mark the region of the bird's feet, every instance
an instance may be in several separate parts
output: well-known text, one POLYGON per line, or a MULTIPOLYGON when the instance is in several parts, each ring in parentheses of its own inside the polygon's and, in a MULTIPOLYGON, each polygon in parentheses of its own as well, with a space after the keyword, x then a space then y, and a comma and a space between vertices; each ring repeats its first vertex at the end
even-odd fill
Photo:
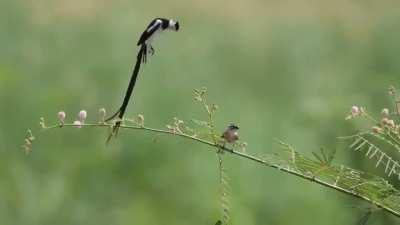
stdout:
POLYGON ((153 47, 151 46, 150 45, 149 52, 151 55, 154 55, 155 51, 153 47))

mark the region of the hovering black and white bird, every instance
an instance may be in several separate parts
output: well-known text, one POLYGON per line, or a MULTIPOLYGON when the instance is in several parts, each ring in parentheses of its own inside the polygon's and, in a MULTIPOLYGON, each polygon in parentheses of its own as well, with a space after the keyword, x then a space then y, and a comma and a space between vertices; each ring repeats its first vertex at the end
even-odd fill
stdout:
POLYGON ((147 54, 149 54, 154 55, 155 51, 153 47, 152 48, 152 43, 156 37, 165 31, 170 30, 178 31, 179 29, 179 22, 175 21, 171 19, 159 18, 157 18, 152 21, 151 22, 146 29, 142 34, 137 44, 138 46, 142 46, 143 50, 143 59, 142 57, 143 62, 146 62, 147 58, 147 54))

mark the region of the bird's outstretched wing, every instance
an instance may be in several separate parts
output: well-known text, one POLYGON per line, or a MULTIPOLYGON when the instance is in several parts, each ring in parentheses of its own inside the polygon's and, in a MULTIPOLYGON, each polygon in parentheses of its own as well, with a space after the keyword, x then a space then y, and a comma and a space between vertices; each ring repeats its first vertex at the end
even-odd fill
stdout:
POLYGON ((142 34, 137 44, 138 46, 144 43, 155 31, 159 29, 162 23, 163 22, 159 19, 155 19, 157 20, 154 20, 142 34))

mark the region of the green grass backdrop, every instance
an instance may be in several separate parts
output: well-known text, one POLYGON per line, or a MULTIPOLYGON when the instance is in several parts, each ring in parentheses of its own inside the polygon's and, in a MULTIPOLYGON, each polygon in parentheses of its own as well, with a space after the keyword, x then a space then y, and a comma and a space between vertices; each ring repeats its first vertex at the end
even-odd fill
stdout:
MULTIPOLYGON (((219 217, 217 163, 216 156, 201 145, 177 138, 161 137, 154 144, 152 135, 134 131, 123 131, 107 148, 104 143, 107 131, 95 128, 54 130, 45 134, 38 132, 39 118, 43 116, 49 122, 55 122, 58 110, 65 110, 69 121, 75 120, 80 109, 88 110, 88 120, 97 121, 97 109, 104 107, 110 112, 117 109, 125 91, 137 51, 136 40, 153 17, 178 18, 182 30, 162 35, 155 44, 156 53, 142 69, 127 116, 144 113, 147 126, 163 127, 176 116, 187 121, 193 118, 201 119, 204 115, 199 105, 193 103, 191 90, 204 86, 208 87, 210 100, 220 106, 216 121, 221 132, 227 123, 234 121, 240 126, 241 139, 249 143, 248 151, 260 154, 279 150, 273 138, 285 140, 307 155, 321 147, 338 149, 336 162, 377 173, 372 162, 365 161, 362 156, 347 150, 345 144, 338 142, 336 137, 349 134, 363 125, 343 120, 351 105, 362 105, 376 112, 389 104, 386 91, 388 85, 399 85, 400 19, 400 2, 387 0, 381 1, 279 1, 267 0, 229 1, 193 0, 183 1, 29 0, 4 0, 0 5, 0 224, 20 225, 71 224, 134 224, 159 225, 214 224, 219 217), (30 155, 26 156, 20 148, 27 128, 32 128, 38 138, 30 155)), ((362 215, 360 202, 312 183, 226 155, 226 164, 231 186, 231 224, 261 225, 320 224, 328 225, 354 224, 362 215)), ((395 224, 392 217, 376 212, 369 224, 395 224)))

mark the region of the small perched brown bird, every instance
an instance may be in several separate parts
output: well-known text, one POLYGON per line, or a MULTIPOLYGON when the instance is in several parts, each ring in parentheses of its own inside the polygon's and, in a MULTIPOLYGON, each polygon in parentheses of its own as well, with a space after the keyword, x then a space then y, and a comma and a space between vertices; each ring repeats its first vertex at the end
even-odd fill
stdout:
POLYGON ((238 133, 239 127, 234 124, 230 124, 226 129, 222 135, 220 136, 228 143, 233 143, 239 139, 239 137, 238 133))

